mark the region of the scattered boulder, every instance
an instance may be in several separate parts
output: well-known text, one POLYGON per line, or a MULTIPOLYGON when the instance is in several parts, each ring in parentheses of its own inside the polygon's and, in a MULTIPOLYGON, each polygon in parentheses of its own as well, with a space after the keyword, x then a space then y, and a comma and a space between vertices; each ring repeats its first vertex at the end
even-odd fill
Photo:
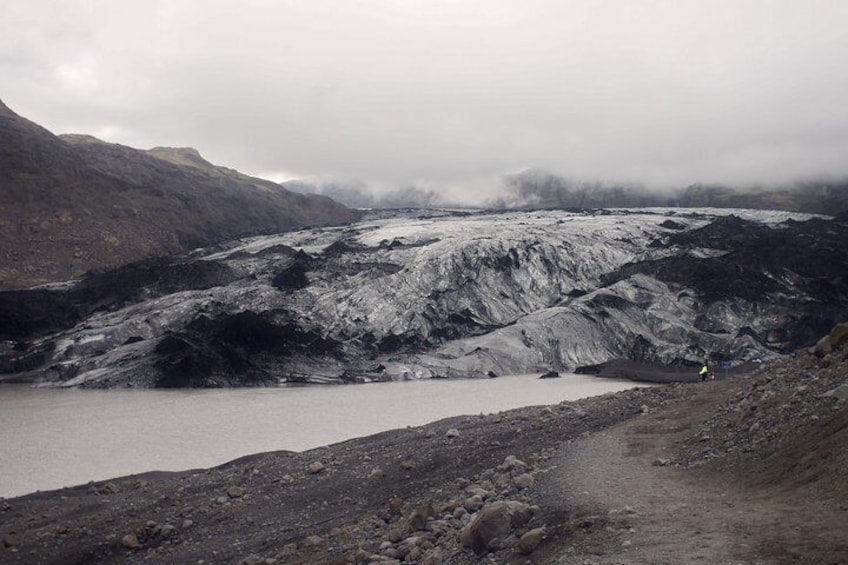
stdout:
POLYGON ((823 357, 830 353, 835 349, 841 348, 848 343, 848 323, 840 323, 835 326, 829 334, 821 338, 814 346, 809 349, 809 352, 819 357, 823 357))
POLYGON ((16 532, 8 532, 3 537, 3 547, 8 548, 17 547, 19 543, 18 536, 16 532))
POLYGON ((473 513, 478 511, 482 508, 484 504, 484 500, 482 496, 478 494, 476 494, 466 499, 463 505, 464 509, 469 512, 473 513))
POLYGON ((829 336, 832 348, 840 348, 848 344, 848 323, 840 323, 834 327, 829 336))
POLYGON ((426 530, 428 518, 435 515, 435 510, 432 503, 427 503, 418 507, 409 517, 409 527, 410 531, 421 531, 426 530))
POLYGON ((308 470, 307 468, 309 474, 319 474, 325 470, 325 465, 320 461, 316 461, 309 465, 308 470))
POLYGON ((137 549, 141 546, 138 538, 136 534, 132 533, 126 535, 122 537, 121 542, 122 546, 128 549, 137 549))
POLYGON ((831 342, 829 336, 824 336, 813 346, 809 350, 810 353, 815 355, 819 357, 823 357, 832 351, 832 347, 831 342))
POLYGON ((245 492, 244 488, 236 486, 231 486, 227 488, 227 495, 231 498, 240 498, 244 496, 245 492))
POLYGON ((524 474, 528 467, 526 463, 513 455, 508 455, 505 459, 503 463, 498 467, 498 471, 503 472, 508 472, 512 474, 524 474))
POLYGON ((540 379, 559 378, 562 376, 556 371, 552 370, 550 370, 545 373, 539 377, 540 379))
POLYGON ((518 489, 523 490, 532 487, 535 483, 535 478, 530 473, 525 473, 520 475, 513 480, 513 483, 518 489))
POLYGON ((390 500, 388 504, 389 516, 400 516, 402 512, 404 501, 402 498, 395 497, 390 500))
POLYGON ((100 494, 115 494, 121 491, 119 486, 113 482, 107 482, 100 490, 100 494))
POLYGON ((498 501, 487 505, 472 518, 471 522, 460 531, 460 540, 464 547, 469 547, 478 555, 484 554, 497 544, 492 544, 496 540, 504 540, 512 531, 525 525, 532 517, 531 506, 518 501, 498 501))
POLYGON ((324 539, 320 536, 316 535, 309 535, 304 538, 303 543, 303 547, 316 547, 321 545, 324 543, 324 539))
POLYGON ((546 529, 543 527, 539 527, 531 530, 527 532, 520 538, 518 546, 520 551, 525 554, 532 553, 537 548, 544 538, 546 534, 546 529))
POLYGON ((443 560, 442 553, 437 549, 435 549, 430 551, 425 555, 423 560, 421 561, 422 565, 441 565, 443 560))
POLYGON ((391 544, 397 543, 402 540, 405 533, 400 527, 392 527, 387 533, 387 539, 389 543, 389 547, 391 547, 391 544))
POLYGON ((455 438, 460 436, 460 434, 459 430, 455 428, 451 428, 445 433, 445 437, 450 439, 455 438))
POLYGON ((841 400, 848 400, 848 383, 838 386, 826 392, 823 396, 828 397, 832 397, 841 400))

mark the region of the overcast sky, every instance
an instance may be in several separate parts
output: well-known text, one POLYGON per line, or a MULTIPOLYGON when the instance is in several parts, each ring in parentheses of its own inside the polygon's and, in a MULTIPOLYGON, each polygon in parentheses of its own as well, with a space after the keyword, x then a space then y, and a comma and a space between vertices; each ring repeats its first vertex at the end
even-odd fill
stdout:
POLYGON ((142 149, 159 145, 195 147, 210 161, 269 178, 332 176, 392 187, 414 184, 446 190, 479 189, 500 175, 534 166, 576 179, 596 179, 679 186, 694 182, 771 183, 812 176, 848 174, 848 1, 842 0, 300 0, 2 0, 0 7, 0 98, 15 111, 57 133, 84 133, 142 149))

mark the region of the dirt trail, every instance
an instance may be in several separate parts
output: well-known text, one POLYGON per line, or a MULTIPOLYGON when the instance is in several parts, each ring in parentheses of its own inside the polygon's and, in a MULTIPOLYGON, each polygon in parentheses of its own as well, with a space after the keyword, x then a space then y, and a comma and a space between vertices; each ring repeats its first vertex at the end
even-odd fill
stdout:
POLYGON ((566 445, 562 453, 550 462, 554 467, 545 475, 540 487, 548 494, 550 504, 579 517, 557 546, 563 549, 546 555, 544 563, 623 564, 681 564, 692 563, 725 564, 848 563, 848 555, 840 555, 829 549, 842 533, 846 513, 823 507, 817 500, 785 492, 754 491, 739 484, 737 478, 707 466, 686 468, 673 464, 680 443, 695 432, 705 409, 733 388, 716 382, 714 390, 706 390, 704 396, 654 413, 646 414, 600 433, 587 435, 566 445))

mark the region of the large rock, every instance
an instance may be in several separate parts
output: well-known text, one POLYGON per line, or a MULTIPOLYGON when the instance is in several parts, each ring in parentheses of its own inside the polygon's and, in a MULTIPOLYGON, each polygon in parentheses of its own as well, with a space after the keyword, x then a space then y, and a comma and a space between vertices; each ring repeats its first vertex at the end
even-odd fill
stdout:
POLYGON ((128 549, 138 549, 141 545, 139 540, 136 534, 132 533, 123 536, 121 540, 121 545, 128 549))
POLYGON ((835 349, 842 348, 848 341, 848 323, 840 323, 835 326, 828 335, 826 335, 819 339, 814 346, 810 348, 810 353, 822 357, 830 353, 835 349))
POLYGON ((540 544, 543 540, 546 534, 546 528, 535 528, 522 535, 519 541, 518 547, 521 552, 527 554, 532 553, 540 544))
POLYGON ((498 501, 487 505, 474 516, 471 521, 460 531, 460 540, 463 545, 470 548, 478 555, 486 553, 490 548, 490 544, 496 540, 504 540, 514 530, 523 526, 532 519, 532 511, 529 505, 516 501, 498 501))
POLYGON ((831 397, 835 398, 839 400, 848 400, 848 383, 842 384, 824 393, 824 397, 831 397))
POLYGON ((834 327, 829 336, 831 342, 831 346, 835 348, 840 348, 848 344, 848 323, 840 323, 834 327))

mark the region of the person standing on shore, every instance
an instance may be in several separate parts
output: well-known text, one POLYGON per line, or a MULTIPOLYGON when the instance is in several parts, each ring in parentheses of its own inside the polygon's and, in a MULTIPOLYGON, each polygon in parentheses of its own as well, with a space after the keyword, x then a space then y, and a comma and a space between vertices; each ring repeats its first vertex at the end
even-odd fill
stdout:
POLYGON ((705 363, 699 373, 702 382, 706 381, 710 378, 711 374, 709 370, 708 365, 705 363))

